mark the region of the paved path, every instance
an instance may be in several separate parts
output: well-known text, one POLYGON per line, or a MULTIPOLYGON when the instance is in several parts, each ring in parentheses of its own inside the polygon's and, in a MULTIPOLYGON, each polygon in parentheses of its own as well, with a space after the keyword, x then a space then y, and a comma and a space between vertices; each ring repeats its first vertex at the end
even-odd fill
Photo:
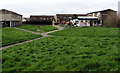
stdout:
POLYGON ((47 34, 55 32, 62 30, 66 30, 65 29, 64 27, 57 26, 59 25, 55 25, 53 26, 59 29, 57 30, 56 30, 44 33, 45 34, 47 34))
POLYGON ((50 33, 52 33, 58 31, 66 29, 63 27, 61 27, 57 25, 53 26, 59 29, 57 30, 55 30, 43 33, 40 33, 27 30, 14 27, 16 29, 28 32, 41 35, 44 37, 41 37, 34 39, 22 42, 14 44, 0 48, 0 50, 4 49, 18 45, 30 42, 32 41, 41 39, 47 37, 52 36, 47 34, 50 33))
POLYGON ((16 29, 28 32, 36 34, 39 34, 43 36, 44 37, 49 36, 51 36, 47 34, 55 32, 66 29, 63 27, 57 26, 59 25, 54 25, 54 27, 58 28, 58 30, 48 31, 50 32, 40 33, 31 31, 24 29, 13 27, 16 29))
POLYGON ((47 32, 43 33, 40 33, 31 31, 24 29, 13 27, 16 29, 28 32, 35 34, 38 34, 44 36, 42 37, 50 36, 46 34, 45 33, 47 32))

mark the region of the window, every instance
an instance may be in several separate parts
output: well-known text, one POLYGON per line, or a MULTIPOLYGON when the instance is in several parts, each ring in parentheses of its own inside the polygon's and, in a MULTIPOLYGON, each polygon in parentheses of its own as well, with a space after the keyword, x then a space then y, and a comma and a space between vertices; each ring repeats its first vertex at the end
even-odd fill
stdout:
POLYGON ((96 14, 98 15, 96 16, 100 16, 100 12, 96 14))
POLYGON ((94 21, 94 24, 96 24, 96 21, 94 21))
POLYGON ((95 16, 95 13, 93 13, 93 16, 95 16))
POLYGON ((87 22, 85 20, 82 22, 87 22))
POLYGON ((100 21, 97 21, 97 24, 100 24, 100 21))
POLYGON ((76 22, 78 22, 77 20, 76 22))

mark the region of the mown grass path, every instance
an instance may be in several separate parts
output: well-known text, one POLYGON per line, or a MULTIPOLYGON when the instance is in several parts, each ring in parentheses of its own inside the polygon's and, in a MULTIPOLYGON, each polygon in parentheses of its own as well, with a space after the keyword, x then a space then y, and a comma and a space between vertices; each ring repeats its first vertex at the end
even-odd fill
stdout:
POLYGON ((0 50, 4 49, 18 45, 30 42, 32 41, 41 39, 47 37, 52 36, 47 34, 55 32, 66 29, 63 27, 61 27, 57 25, 53 26, 59 29, 58 30, 48 31, 50 32, 40 33, 31 31, 24 29, 13 27, 16 29, 28 32, 36 34, 39 34, 43 36, 44 37, 41 37, 30 40, 18 43, 7 46, 0 48, 0 50))

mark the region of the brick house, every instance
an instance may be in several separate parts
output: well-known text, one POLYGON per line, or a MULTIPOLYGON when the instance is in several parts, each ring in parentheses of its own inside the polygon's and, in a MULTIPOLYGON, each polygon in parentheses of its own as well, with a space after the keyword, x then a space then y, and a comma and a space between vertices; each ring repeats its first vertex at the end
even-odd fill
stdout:
POLYGON ((98 17, 98 18, 101 22, 103 26, 117 26, 115 25, 117 22, 117 11, 111 10, 112 9, 107 9, 105 10, 104 10, 93 12, 86 14, 89 16, 98 17))
POLYGON ((44 15, 31 15, 30 17, 30 21, 45 21, 43 20, 49 21, 53 21, 54 20, 54 16, 44 15))
POLYGON ((55 17, 51 15, 31 15, 30 18, 30 24, 36 24, 40 25, 38 24, 45 25, 53 25, 53 21, 55 21, 55 17))
POLYGON ((1 27, 11 27, 18 26, 22 24, 22 15, 15 12, 4 9, 1 9, 0 12, 0 23, 2 23, 1 27))
MULTIPOLYGON (((73 16, 75 14, 56 14, 56 23, 61 24, 66 24, 68 20, 68 18, 73 16)), ((82 16, 87 16, 87 14, 77 14, 75 15, 82 16)))

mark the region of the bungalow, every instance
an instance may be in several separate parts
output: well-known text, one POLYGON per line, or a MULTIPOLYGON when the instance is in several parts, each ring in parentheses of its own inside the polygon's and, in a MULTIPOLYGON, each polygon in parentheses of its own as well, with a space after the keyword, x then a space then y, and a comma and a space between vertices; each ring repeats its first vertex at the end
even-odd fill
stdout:
POLYGON ((90 16, 97 17, 101 22, 102 20, 102 25, 105 26, 114 26, 115 23, 116 25, 117 19, 117 11, 111 10, 112 9, 107 9, 105 10, 97 11, 89 13, 88 12, 88 16, 90 16))
POLYGON ((22 15, 15 12, 4 9, 1 9, 0 12, 0 23, 2 23, 2 25, 0 26, 5 27, 11 27, 18 26, 22 24, 22 15))
POLYGON ((71 21, 74 25, 82 27, 93 26, 101 26, 102 25, 100 21, 97 17, 92 17, 88 16, 90 17, 86 16, 80 16, 76 19, 71 20, 71 21))

